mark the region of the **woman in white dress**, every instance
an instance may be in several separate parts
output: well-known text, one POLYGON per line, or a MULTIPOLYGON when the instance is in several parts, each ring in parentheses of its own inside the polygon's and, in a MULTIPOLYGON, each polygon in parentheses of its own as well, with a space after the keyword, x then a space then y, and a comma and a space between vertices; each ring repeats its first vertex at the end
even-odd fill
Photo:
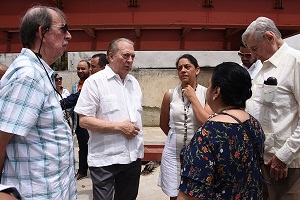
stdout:
MULTIPOLYGON (((55 76, 55 82, 57 91, 61 94, 62 98, 65 98, 70 95, 69 91, 67 89, 63 88, 62 83, 62 77, 58 76, 60 75, 56 73, 55 76)), ((61 98, 59 94, 59 98, 61 101, 61 98)))
POLYGON ((171 89, 165 93, 161 106, 160 121, 160 127, 167 136, 162 156, 158 184, 162 189, 164 193, 170 197, 170 200, 175 200, 178 195, 178 189, 180 182, 180 157, 179 159, 180 151, 183 146, 188 144, 200 125, 207 121, 208 117, 212 112, 208 105, 205 102, 206 87, 197 84, 197 76, 200 72, 200 68, 196 59, 191 54, 184 54, 176 61, 176 66, 179 78, 181 82, 175 89, 171 89))

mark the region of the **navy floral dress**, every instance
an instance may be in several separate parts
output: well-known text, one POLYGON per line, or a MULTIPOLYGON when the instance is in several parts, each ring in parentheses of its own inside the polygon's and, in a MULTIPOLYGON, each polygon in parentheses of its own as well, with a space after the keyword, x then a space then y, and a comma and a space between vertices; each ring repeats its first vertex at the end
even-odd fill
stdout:
POLYGON ((201 199, 227 199, 225 200, 234 199, 262 199, 262 183, 259 165, 263 164, 263 154, 265 137, 262 129, 258 121, 250 115, 250 118, 243 123, 254 141, 256 150, 254 151, 252 143, 244 129, 240 124, 236 123, 219 122, 215 121, 208 121, 198 129, 191 141, 190 144, 182 149, 180 157, 181 161, 181 181, 179 190, 191 196, 201 199))

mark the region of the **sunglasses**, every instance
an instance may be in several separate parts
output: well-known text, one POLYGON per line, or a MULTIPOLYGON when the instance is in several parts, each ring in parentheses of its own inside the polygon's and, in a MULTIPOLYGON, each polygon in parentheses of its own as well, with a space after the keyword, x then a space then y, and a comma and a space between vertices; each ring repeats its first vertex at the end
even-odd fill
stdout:
POLYGON ((70 30, 68 30, 68 25, 66 24, 62 24, 64 25, 51 25, 59 28, 59 30, 61 30, 64 34, 68 33, 66 32, 70 30))
POLYGON ((238 54, 242 59, 242 57, 251 58, 252 57, 251 53, 244 53, 238 52, 238 54))
POLYGON ((62 81, 62 77, 58 77, 60 78, 55 78, 56 83, 58 81, 62 81))

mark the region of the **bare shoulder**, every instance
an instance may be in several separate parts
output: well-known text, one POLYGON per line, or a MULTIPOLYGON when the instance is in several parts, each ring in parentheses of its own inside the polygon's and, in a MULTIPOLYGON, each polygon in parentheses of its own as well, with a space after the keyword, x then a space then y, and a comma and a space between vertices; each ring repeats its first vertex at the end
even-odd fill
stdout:
MULTIPOLYGON (((243 122, 249 119, 250 117, 250 115, 246 112, 243 110, 239 110, 235 109, 237 110, 228 110, 227 113, 239 119, 239 120, 243 122)), ((215 121, 231 123, 238 123, 235 119, 230 116, 223 114, 217 114, 217 115, 211 118, 210 121, 215 121)))

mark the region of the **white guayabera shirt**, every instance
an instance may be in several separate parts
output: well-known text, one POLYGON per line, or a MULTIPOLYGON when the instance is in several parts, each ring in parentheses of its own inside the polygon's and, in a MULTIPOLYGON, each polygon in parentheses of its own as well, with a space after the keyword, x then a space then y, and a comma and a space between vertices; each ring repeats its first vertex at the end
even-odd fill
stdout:
POLYGON ((100 133, 89 130, 90 138, 88 142, 88 165, 91 167, 97 167, 108 166, 114 164, 127 164, 133 162, 138 158, 142 158, 144 154, 144 149, 142 127, 142 93, 138 81, 133 76, 128 74, 125 79, 123 85, 121 78, 113 72, 111 68, 107 65, 104 70, 98 72, 89 77, 84 83, 77 103, 74 111, 79 114, 109 121, 114 121, 121 122, 127 120, 129 120, 140 128, 138 135, 132 139, 128 139, 121 133, 112 132, 100 133))
POLYGON ((285 42, 277 51, 274 55, 264 62, 261 70, 253 81, 252 91, 253 93, 252 97, 247 102, 247 111, 257 119, 258 119, 262 126, 266 136, 265 147, 265 153, 264 157, 265 161, 269 161, 274 154, 283 162, 289 165, 290 168, 300 168, 300 104, 300 52, 290 47, 285 42), (276 86, 263 84, 270 77, 275 77, 278 83, 276 86))

